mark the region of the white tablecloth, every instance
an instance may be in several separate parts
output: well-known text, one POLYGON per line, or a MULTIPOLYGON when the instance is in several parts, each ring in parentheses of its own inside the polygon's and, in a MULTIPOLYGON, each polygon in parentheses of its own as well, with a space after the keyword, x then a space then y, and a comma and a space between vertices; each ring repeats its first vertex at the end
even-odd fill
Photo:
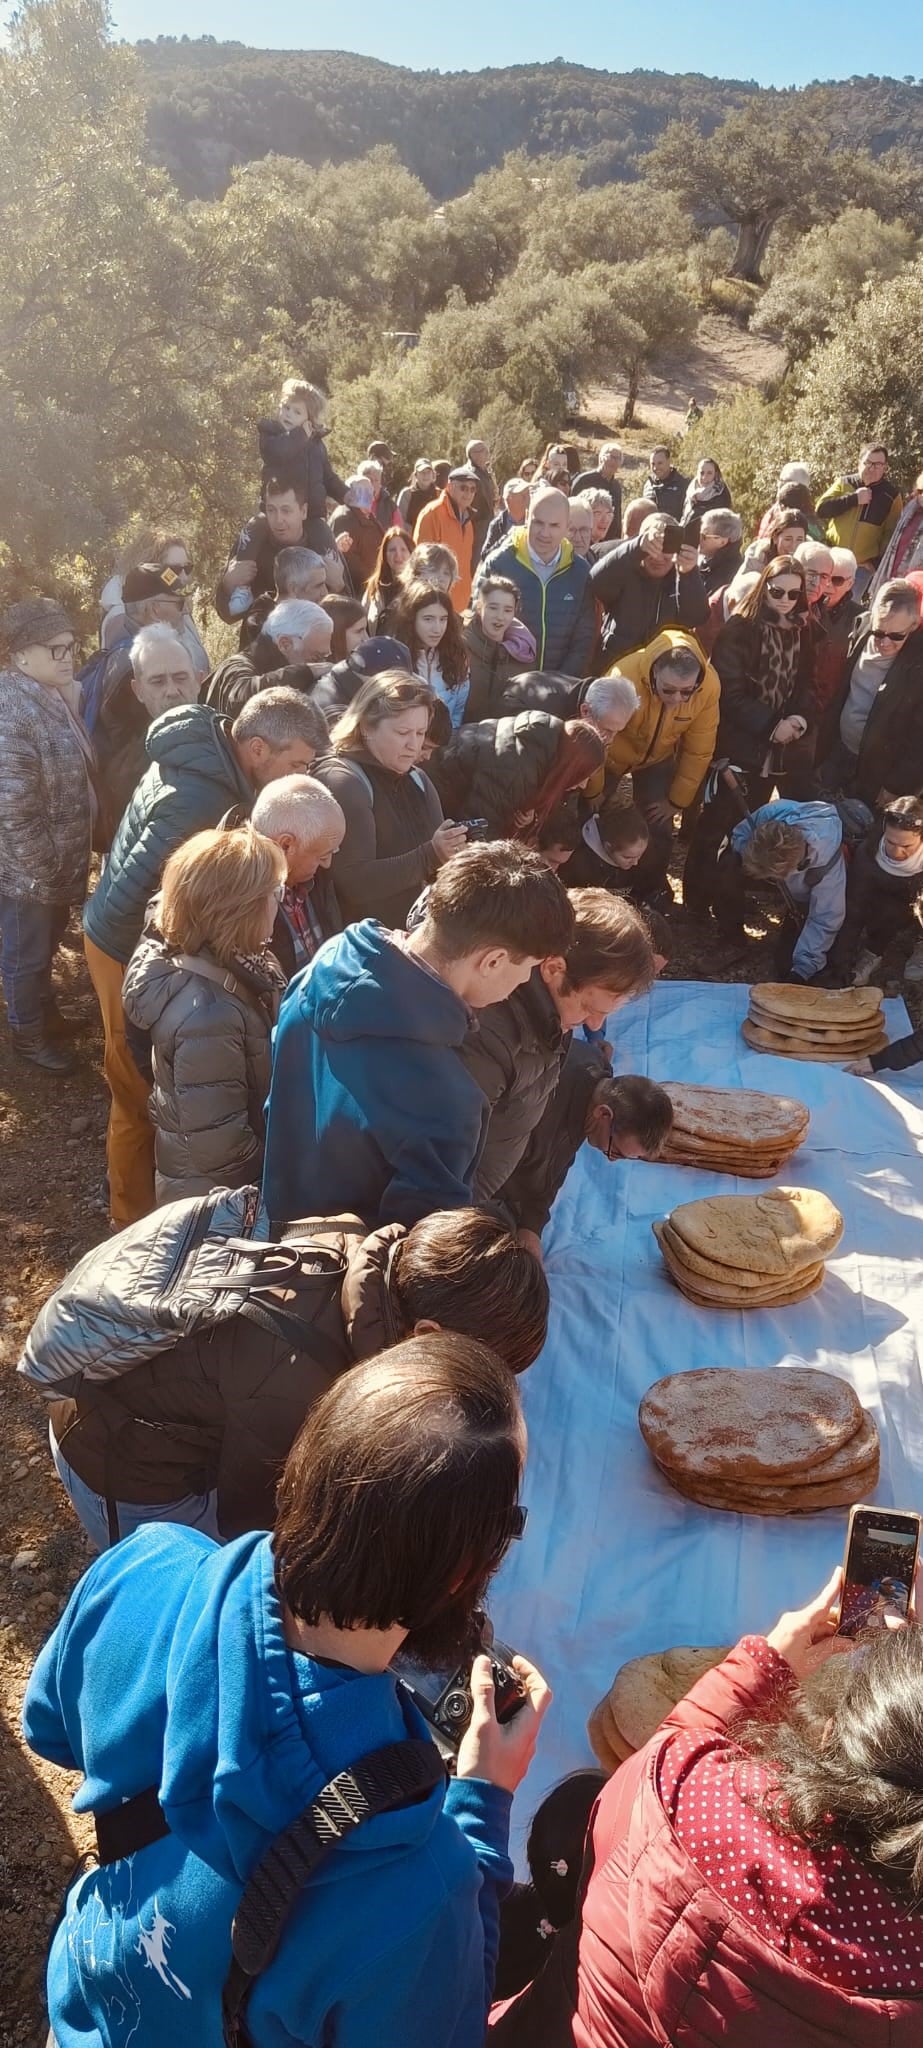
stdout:
MULTIPOLYGON (((749 991, 737 985, 664 983, 612 1021, 617 1070, 649 1073, 652 1078, 751 1087, 795 1095, 812 1109, 809 1137, 780 1180, 827 1191, 845 1215, 845 1234, 819 1291, 798 1305, 746 1312, 698 1309, 668 1282, 650 1225, 680 1202, 716 1192, 755 1192, 767 1185, 673 1166, 615 1162, 583 1146, 555 1207, 544 1241, 553 1306, 547 1348, 522 1383, 530 1442, 522 1497, 530 1511, 525 1538, 511 1548, 489 1603, 499 1634, 539 1662, 556 1694, 535 1763, 517 1799, 513 1840, 520 1856, 526 1823, 546 1790, 568 1771, 593 1760, 584 1731, 587 1715, 626 1658, 678 1644, 732 1642, 748 1629, 765 1630, 785 1607, 799 1604, 820 1586, 842 1553, 846 1511, 785 1519, 748 1518, 699 1509, 672 1491, 653 1466, 637 1427, 637 1405, 651 1383, 667 1373, 700 1366, 810 1364, 846 1377, 877 1421, 883 1446, 879 1502, 923 1510, 923 1111, 898 1086, 857 1080, 835 1067, 755 1055, 739 1035, 749 991)), ((903 1003, 886 1005, 892 1038, 909 1029, 903 1003)))

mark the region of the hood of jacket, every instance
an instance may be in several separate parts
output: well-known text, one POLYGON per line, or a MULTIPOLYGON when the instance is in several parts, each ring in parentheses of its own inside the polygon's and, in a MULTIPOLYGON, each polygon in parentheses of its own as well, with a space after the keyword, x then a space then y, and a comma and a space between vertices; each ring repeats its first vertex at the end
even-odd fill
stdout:
POLYGON ((250 806, 253 791, 232 744, 229 724, 205 704, 175 706, 159 715, 148 728, 145 750, 149 763, 158 767, 164 781, 171 782, 181 778, 198 776, 213 782, 219 782, 233 790, 234 797, 250 806))
POLYGON ((781 799, 763 809, 771 811, 773 821, 794 826, 803 832, 806 840, 808 857, 805 865, 808 869, 822 866, 833 859, 843 840, 843 826, 835 804, 821 801, 803 802, 781 799))
POLYGON ((347 1243, 348 1266, 341 1293, 341 1310, 348 1342, 354 1360, 372 1358, 401 1340, 406 1333, 400 1326, 389 1292, 389 1273, 395 1249, 407 1234, 404 1225, 395 1223, 383 1227, 353 1244, 347 1243))
MULTIPOLYGON (((110 1808, 149 1784, 156 1784, 173 1835, 223 1877, 242 1880, 274 1835, 287 1826, 330 1778, 364 1752, 422 1732, 422 1722, 387 1674, 366 1675, 297 1655, 286 1645, 281 1604, 275 1587, 270 1536, 249 1534, 220 1549, 201 1533, 172 1525, 147 1525, 97 1560, 56 1651, 58 1691, 71 1699, 68 1732, 85 1779, 74 1802, 78 1811, 110 1808), (125 1629, 123 1607, 129 1597, 144 1607, 148 1655, 137 1655, 137 1630, 125 1629)), ((341 1855, 427 1841, 442 1808, 442 1789, 418 1805, 367 1823, 343 1844, 341 1855)), ((38 1666, 24 1719, 31 1739, 42 1742, 40 1671, 38 1666)))
POLYGON ((654 664, 662 655, 680 648, 692 652, 700 662, 702 673, 694 695, 698 696, 709 675, 713 678, 715 685, 719 687, 717 673, 712 667, 694 635, 685 629, 677 627, 665 627, 642 649, 621 658, 613 665, 616 672, 629 673, 628 664, 631 663, 631 678, 637 687, 645 689, 654 697, 654 688, 652 674, 654 664))
MULTIPOLYGON (((177 951, 166 943, 158 931, 148 929, 139 943, 126 970, 123 985, 123 1005, 132 1022, 143 1031, 154 1032, 168 1005, 196 979, 194 970, 182 964, 177 951)), ((227 994, 257 1005, 260 997, 279 992, 282 983, 269 960, 263 974, 255 960, 237 962, 231 970, 227 994)), ((203 963, 223 976, 229 971, 203 947, 200 951, 203 963)), ((210 976, 201 978, 199 985, 202 994, 216 990, 217 985, 210 976)))
POLYGON ((341 1044, 358 1039, 435 1045, 462 1044, 470 1019, 467 1007, 450 987, 396 944, 381 925, 369 918, 351 926, 321 947, 313 960, 289 988, 282 1014, 294 1003, 318 1034, 341 1044))

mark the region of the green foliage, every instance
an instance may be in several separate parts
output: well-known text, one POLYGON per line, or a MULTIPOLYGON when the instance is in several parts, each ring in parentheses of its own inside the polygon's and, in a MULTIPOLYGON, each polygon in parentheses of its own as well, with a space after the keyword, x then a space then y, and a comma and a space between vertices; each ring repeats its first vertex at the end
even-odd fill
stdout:
POLYGON ((827 338, 867 292, 898 273, 914 254, 917 239, 906 225, 884 223, 871 209, 846 208, 833 222, 813 229, 793 244, 786 240, 775 262, 775 242, 769 251, 773 261, 771 281, 752 321, 753 329, 779 338, 785 347, 790 365, 802 360, 816 342, 827 338))
POLYGON ((907 484, 919 470, 923 441, 923 324, 919 315, 923 290, 923 259, 918 259, 894 278, 871 289, 828 342, 815 350, 802 374, 790 420, 799 455, 804 448, 817 483, 823 484, 854 464, 860 443, 880 438, 891 452, 893 472, 907 484))
POLYGON ((734 505, 744 519, 746 530, 753 530, 766 507, 773 502, 780 466, 788 459, 809 459, 800 441, 792 439, 785 399, 770 402, 754 388, 737 392, 732 398, 705 409, 699 422, 683 437, 682 452, 684 466, 690 468, 704 456, 714 458, 732 482, 734 505))

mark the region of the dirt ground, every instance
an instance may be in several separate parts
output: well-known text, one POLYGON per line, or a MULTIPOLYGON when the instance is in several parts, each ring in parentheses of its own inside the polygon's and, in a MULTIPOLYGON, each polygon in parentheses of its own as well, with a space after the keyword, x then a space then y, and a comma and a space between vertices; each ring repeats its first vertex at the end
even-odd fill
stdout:
POLYGON ((624 445, 628 459, 624 466, 629 471, 635 443, 646 459, 651 429, 670 438, 680 434, 692 393, 701 407, 727 399, 743 386, 762 387, 780 375, 784 364, 784 353, 776 344, 750 331, 722 313, 708 313, 700 320, 693 343, 661 357, 657 374, 644 378, 638 398, 638 414, 644 425, 638 430, 620 430, 617 425, 624 402, 624 391, 608 386, 591 387, 586 396, 587 411, 611 428, 624 445))

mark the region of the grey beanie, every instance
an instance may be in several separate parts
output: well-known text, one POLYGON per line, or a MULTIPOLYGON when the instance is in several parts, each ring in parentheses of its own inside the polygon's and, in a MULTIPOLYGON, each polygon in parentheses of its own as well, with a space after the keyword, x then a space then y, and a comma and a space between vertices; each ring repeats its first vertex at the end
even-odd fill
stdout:
POLYGON ((9 607, 0 619, 0 642, 11 655, 31 645, 49 645, 60 634, 73 632, 70 620, 62 607, 53 599, 40 597, 21 601, 9 607))

